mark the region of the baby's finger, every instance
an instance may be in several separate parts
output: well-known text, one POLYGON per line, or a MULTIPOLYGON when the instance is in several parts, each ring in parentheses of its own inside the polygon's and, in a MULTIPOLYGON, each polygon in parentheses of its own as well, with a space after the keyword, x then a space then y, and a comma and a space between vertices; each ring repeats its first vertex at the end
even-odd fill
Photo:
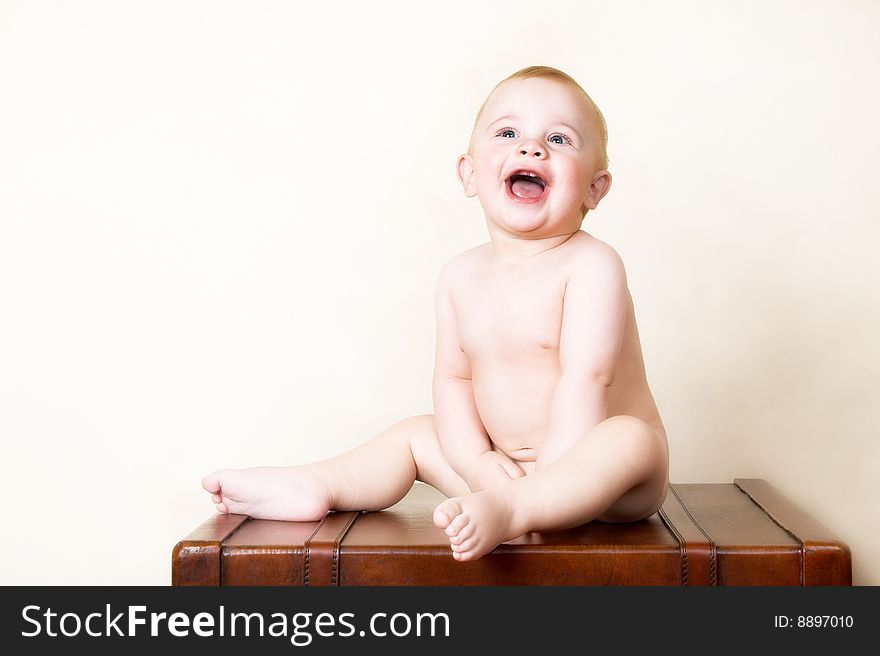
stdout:
POLYGON ((493 470, 491 478, 487 487, 488 488, 508 483, 512 478, 505 467, 499 463, 498 467, 493 470))
POLYGON ((512 460, 502 462, 502 466, 507 476, 512 479, 516 479, 525 476, 524 470, 520 467, 512 460))

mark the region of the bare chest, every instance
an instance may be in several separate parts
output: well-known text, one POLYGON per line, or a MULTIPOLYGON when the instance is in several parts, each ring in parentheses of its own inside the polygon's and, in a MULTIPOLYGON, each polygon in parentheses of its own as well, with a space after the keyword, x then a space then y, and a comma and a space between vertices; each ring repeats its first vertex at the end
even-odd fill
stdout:
POLYGON ((457 290, 454 299, 457 328, 462 349, 471 360, 486 357, 514 358, 532 353, 558 353, 564 294, 564 277, 555 272, 530 272, 502 277, 489 275, 473 281, 467 286, 457 290))

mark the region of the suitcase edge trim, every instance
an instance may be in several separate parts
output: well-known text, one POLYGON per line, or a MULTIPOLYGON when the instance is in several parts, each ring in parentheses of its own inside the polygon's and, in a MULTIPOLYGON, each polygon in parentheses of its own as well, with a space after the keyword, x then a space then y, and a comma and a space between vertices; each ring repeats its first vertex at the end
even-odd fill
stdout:
POLYGON ((222 584, 221 560, 222 543, 251 518, 247 515, 229 514, 217 514, 207 520, 182 540, 175 545, 172 551, 172 586, 218 586, 222 584))
POLYGON ((843 542, 826 527, 802 510, 795 504, 783 496, 774 486, 764 479, 754 479, 736 478, 733 483, 747 496, 773 521, 801 545, 801 586, 823 585, 852 586, 852 575, 851 552, 848 545, 843 542))

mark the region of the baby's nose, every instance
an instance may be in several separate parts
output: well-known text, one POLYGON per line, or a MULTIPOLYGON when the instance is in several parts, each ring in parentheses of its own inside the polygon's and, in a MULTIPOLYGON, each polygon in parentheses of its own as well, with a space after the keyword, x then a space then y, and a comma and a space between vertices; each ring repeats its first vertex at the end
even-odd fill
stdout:
POLYGON ((532 156, 542 158, 546 155, 545 151, 541 146, 537 140, 530 140, 521 144, 518 151, 521 156, 532 156))

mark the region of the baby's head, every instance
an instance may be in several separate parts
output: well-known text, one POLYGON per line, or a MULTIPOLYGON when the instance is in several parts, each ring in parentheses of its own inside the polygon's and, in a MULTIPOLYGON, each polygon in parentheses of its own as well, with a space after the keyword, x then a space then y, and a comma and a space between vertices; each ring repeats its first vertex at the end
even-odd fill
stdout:
POLYGON ((496 85, 483 104, 476 118, 467 153, 459 157, 458 172, 467 196, 478 196, 489 221, 527 237, 536 238, 578 229, 587 211, 595 208, 610 186, 611 177, 607 170, 607 128, 601 111, 578 83, 565 73, 555 68, 537 66, 519 70, 496 85))
POLYGON ((575 79, 559 69, 546 66, 532 66, 520 70, 512 74, 497 84, 481 106, 474 123, 469 150, 471 150, 478 125, 486 107, 493 94, 505 83, 516 80, 541 79, 556 82, 567 87, 586 101, 587 105, 587 114, 599 136, 600 142, 602 168, 607 168, 608 164, 607 151, 607 144, 608 140, 607 127, 603 114, 595 103, 575 79))

